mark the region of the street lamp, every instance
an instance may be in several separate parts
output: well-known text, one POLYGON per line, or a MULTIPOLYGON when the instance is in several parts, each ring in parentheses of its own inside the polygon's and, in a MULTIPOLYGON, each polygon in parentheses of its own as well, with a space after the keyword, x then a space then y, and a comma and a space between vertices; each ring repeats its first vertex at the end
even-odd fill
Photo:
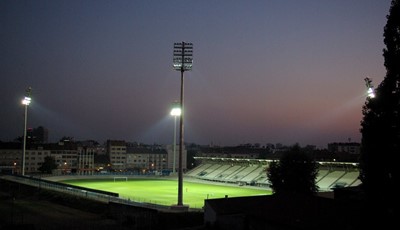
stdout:
POLYGON ((31 87, 28 87, 26 91, 26 94, 23 100, 22 99, 22 103, 25 107, 24 120, 24 126, 23 143, 22 165, 22 169, 21 173, 24 177, 25 173, 25 158, 26 152, 25 154, 26 148, 26 139, 27 121, 27 109, 29 105, 31 102, 31 87))
POLYGON ((173 149, 173 172, 175 175, 176 169, 176 121, 177 117, 181 115, 181 111, 180 104, 177 102, 176 101, 173 105, 172 109, 170 113, 173 117, 174 115, 174 132, 173 149))
POLYGON ((183 174, 182 161, 182 157, 184 138, 183 139, 184 133, 183 129, 184 109, 184 72, 192 69, 193 59, 193 43, 188 43, 183 42, 179 43, 174 43, 173 60, 173 65, 174 69, 181 72, 181 81, 180 104, 181 111, 180 120, 180 129, 179 152, 179 158, 178 163, 179 167, 178 176, 178 199, 177 206, 183 206, 182 199, 183 201, 183 174))

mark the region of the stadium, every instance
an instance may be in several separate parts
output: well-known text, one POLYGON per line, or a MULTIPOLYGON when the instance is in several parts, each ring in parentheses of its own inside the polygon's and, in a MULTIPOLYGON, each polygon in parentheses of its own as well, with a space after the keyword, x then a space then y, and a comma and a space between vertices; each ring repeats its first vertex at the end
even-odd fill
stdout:
MULTIPOLYGON (((90 175, 76 175, 72 174, 56 176, 34 176, 2 175, 1 179, 43 190, 55 191, 70 196, 87 199, 106 204, 111 207, 135 208, 131 213, 116 211, 114 215, 121 220, 123 215, 133 215, 137 218, 138 213, 148 212, 167 213, 177 213, 172 207, 176 204, 177 196, 177 175, 134 175, 126 173, 101 173, 90 175)), ((226 158, 205 157, 194 157, 199 165, 183 174, 183 201, 188 208, 185 213, 199 215, 197 224, 207 220, 207 211, 211 207, 207 203, 231 200, 242 199, 243 204, 251 204, 253 199, 264 199, 272 194, 266 174, 267 167, 274 160, 260 159, 226 158)), ((357 163, 335 162, 324 162, 320 161, 318 175, 316 180, 321 196, 333 198, 333 191, 339 187, 355 187, 362 183, 358 179, 358 167, 357 163)))
MULTIPOLYGON (((146 205, 152 207, 156 205, 160 208, 167 209, 176 202, 176 186, 177 176, 133 175, 126 173, 100 173, 92 175, 69 175, 41 177, 2 177, 38 186, 47 186, 52 189, 57 189, 69 193, 99 200, 111 200, 124 203, 130 202, 135 205, 146 205), (144 184, 132 186, 130 182, 140 182, 144 184), (150 189, 154 189, 155 193, 149 193, 150 189), (169 197, 169 199, 163 198, 157 199, 163 196, 169 197), (113 199, 107 196, 112 195, 113 199), (141 191, 145 191, 140 196, 141 191), (167 181, 170 185, 166 186, 167 181)), ((183 174, 185 196, 190 196, 197 190, 204 190, 202 193, 187 200, 187 204, 194 210, 202 210, 205 199, 240 196, 267 195, 272 193, 269 184, 266 172, 269 164, 274 160, 260 159, 225 158, 205 157, 193 157, 198 161, 199 165, 183 174), (215 196, 217 190, 221 190, 220 194, 215 196), (232 195, 226 191, 231 190, 232 195)), ((361 181, 358 178, 358 164, 349 162, 324 162, 318 161, 319 168, 316 183, 320 192, 332 192, 334 188, 343 187, 354 187, 360 185, 361 181)))

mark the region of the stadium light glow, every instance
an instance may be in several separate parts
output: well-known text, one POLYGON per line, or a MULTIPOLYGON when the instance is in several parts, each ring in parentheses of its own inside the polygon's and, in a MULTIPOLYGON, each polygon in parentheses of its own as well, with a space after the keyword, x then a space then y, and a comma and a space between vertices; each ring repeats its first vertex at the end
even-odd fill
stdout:
POLYGON ((171 111, 170 115, 174 116, 177 117, 175 116, 180 116, 181 114, 181 109, 179 108, 173 108, 171 111))
POLYGON ((170 115, 174 117, 174 126, 173 149, 173 170, 172 170, 175 175, 176 169, 176 121, 177 117, 181 115, 181 111, 180 104, 178 102, 174 102, 173 105, 172 109, 170 113, 170 115))
POLYGON ((375 98, 375 91, 372 84, 372 80, 368 77, 367 76, 364 80, 367 88, 367 97, 370 98, 375 98))
POLYGON ((31 102, 31 97, 25 96, 23 100, 22 99, 22 104, 25 105, 29 105, 31 102))
POLYGON ((375 94, 373 88, 368 88, 367 93, 369 98, 375 98, 375 94))

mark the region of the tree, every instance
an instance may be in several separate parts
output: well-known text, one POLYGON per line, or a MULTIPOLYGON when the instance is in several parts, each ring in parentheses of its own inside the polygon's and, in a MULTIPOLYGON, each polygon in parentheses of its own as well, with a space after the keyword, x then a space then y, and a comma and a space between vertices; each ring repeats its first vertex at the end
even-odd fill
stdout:
POLYGON ((387 47, 383 50, 384 64, 386 68, 386 76, 376 89, 374 98, 368 98, 363 107, 363 118, 360 131, 362 135, 361 143, 360 162, 360 179, 362 182, 362 186, 369 198, 382 199, 383 203, 391 203, 396 196, 396 185, 399 181, 399 167, 398 167, 400 151, 400 57, 400 4, 399 0, 393 0, 387 18, 387 23, 384 29, 384 42, 387 47))
POLYGON ((50 156, 46 156, 44 159, 44 161, 40 167, 37 169, 43 173, 46 173, 51 174, 53 170, 57 168, 57 163, 56 165, 55 160, 54 158, 50 156))
POLYGON ((275 194, 290 193, 302 194, 309 195, 315 194, 318 190, 318 186, 316 184, 316 178, 318 171, 318 167, 315 161, 308 157, 305 152, 302 151, 299 145, 294 145, 292 148, 283 154, 279 161, 273 161, 267 170, 267 176, 270 183, 272 189, 275 194))

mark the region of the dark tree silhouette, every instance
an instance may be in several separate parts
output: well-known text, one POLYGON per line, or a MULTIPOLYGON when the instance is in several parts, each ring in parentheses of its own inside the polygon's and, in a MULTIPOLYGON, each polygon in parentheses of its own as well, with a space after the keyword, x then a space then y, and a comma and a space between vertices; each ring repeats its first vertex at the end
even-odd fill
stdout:
POLYGON ((46 173, 51 174, 53 170, 57 168, 57 163, 56 165, 55 160, 54 158, 50 156, 45 156, 43 164, 37 169, 43 173, 46 173))
POLYGON ((317 164, 314 160, 307 156, 305 152, 302 151, 299 145, 295 145, 289 150, 283 154, 279 161, 272 162, 267 170, 267 174, 270 185, 272 189, 275 194, 286 194, 291 193, 309 195, 315 194, 318 190, 318 186, 316 184, 316 177, 318 172, 318 168, 317 164))
POLYGON ((363 118, 360 129, 362 136, 361 144, 360 171, 360 179, 362 182, 362 186, 370 199, 380 199, 379 203, 384 204, 392 204, 397 194, 396 184, 399 184, 399 177, 400 135, 400 30, 400 4, 399 0, 393 0, 387 18, 387 23, 384 29, 384 42, 387 47, 383 50, 384 62, 387 72, 385 77, 376 89, 374 98, 368 98, 363 107, 363 118))

